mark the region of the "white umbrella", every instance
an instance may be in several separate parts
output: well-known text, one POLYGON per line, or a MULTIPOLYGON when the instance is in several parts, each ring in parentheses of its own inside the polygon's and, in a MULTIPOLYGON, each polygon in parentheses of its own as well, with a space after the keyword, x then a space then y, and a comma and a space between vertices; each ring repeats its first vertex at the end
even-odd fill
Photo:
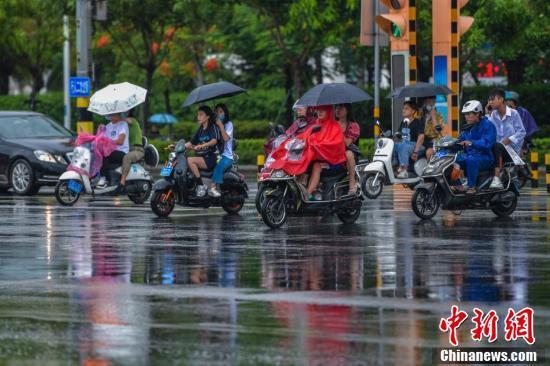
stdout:
POLYGON ((87 110, 100 115, 106 115, 124 112, 129 110, 144 102, 146 98, 147 90, 139 86, 126 82, 116 84, 110 84, 104 88, 94 93, 90 99, 90 104, 87 110))

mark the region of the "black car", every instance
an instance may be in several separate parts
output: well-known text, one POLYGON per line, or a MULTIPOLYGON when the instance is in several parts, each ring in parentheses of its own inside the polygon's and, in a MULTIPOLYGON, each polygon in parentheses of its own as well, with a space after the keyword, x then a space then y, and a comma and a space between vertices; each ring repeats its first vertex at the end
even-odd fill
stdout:
POLYGON ((45 115, 33 112, 17 111, 0 111, 0 190, 6 190, 11 187, 17 195, 31 195, 36 194, 41 186, 56 184, 59 176, 63 173, 70 162, 70 157, 74 148, 73 144, 75 137, 71 132, 45 115))

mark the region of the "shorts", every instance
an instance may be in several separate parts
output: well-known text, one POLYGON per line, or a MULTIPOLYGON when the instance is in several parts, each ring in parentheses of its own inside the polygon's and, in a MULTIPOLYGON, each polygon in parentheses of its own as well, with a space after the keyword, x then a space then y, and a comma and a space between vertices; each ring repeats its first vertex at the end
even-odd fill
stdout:
POLYGON ((205 155, 199 156, 203 158, 208 171, 213 171, 217 163, 217 156, 213 154, 207 154, 209 155, 205 155))

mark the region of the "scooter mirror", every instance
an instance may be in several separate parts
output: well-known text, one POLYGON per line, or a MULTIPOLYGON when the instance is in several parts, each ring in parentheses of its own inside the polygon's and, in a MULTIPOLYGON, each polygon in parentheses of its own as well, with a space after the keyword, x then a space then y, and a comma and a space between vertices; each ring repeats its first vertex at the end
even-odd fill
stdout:
POLYGON ((186 140, 182 139, 181 140, 180 139, 176 145, 175 150, 176 153, 180 153, 184 151, 185 149, 186 140))

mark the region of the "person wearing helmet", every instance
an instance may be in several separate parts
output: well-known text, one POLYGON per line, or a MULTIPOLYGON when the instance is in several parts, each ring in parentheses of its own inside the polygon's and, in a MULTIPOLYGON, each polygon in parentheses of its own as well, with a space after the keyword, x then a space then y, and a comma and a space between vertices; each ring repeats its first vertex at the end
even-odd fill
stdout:
POLYGON ((521 118, 523 125, 525 129, 526 133, 524 140, 524 146, 528 143, 532 143, 532 139, 534 134, 539 130, 535 120, 529 111, 523 107, 519 106, 519 93, 512 91, 505 91, 505 102, 507 106, 513 109, 517 110, 521 118))
POLYGON ((467 180, 466 186, 460 186, 454 187, 455 192, 466 192, 466 194, 472 194, 476 192, 476 184, 480 169, 481 170, 491 169, 493 165, 493 158, 492 149, 496 139, 496 130, 493 124, 483 114, 483 108, 481 103, 476 100, 471 100, 464 104, 462 111, 467 123, 459 137, 460 144, 464 146, 464 152, 457 156, 456 162, 466 174, 467 180))
POLYGON ((290 137, 290 136, 294 136, 304 131, 309 127, 315 123, 315 120, 312 109, 308 107, 303 105, 299 105, 297 100, 294 105, 293 108, 296 114, 296 120, 292 124, 286 131, 285 134, 290 137))
POLYGON ((506 151, 505 145, 510 146, 519 154, 522 147, 524 138, 526 134, 521 118, 518 112, 505 104, 505 94, 504 90, 496 88, 490 93, 489 104, 491 108, 491 112, 489 118, 496 128, 497 134, 497 143, 494 147, 493 152, 495 156, 495 176, 491 184, 490 188, 495 189, 502 189, 503 185, 500 179, 500 172, 505 159, 508 155, 506 151))

